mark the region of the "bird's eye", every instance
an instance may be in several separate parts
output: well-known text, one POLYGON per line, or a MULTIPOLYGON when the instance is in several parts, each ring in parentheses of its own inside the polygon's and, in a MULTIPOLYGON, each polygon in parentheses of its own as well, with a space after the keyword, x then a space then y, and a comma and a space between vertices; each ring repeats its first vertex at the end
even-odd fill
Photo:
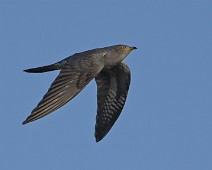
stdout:
POLYGON ((120 46, 120 49, 123 50, 125 48, 122 46, 120 46))

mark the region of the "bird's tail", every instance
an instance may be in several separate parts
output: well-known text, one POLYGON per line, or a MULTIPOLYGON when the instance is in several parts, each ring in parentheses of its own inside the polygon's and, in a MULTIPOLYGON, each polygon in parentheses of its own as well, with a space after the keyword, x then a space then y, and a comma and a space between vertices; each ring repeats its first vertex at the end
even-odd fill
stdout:
POLYGON ((60 65, 58 64, 53 64, 45 66, 34 68, 32 68, 24 70, 23 71, 30 73, 40 73, 52 71, 61 69, 60 65))

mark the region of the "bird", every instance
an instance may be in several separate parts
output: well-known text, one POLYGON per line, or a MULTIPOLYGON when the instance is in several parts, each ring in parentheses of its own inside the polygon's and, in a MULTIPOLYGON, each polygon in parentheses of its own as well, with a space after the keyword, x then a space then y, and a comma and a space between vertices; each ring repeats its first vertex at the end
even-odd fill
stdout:
POLYGON ((59 74, 50 86, 47 92, 28 117, 23 121, 23 125, 41 118, 49 114, 63 106, 81 92, 91 80, 95 79, 97 86, 97 109, 95 129, 95 134, 96 143, 103 139, 110 130, 120 115, 124 106, 127 97, 130 84, 131 76, 129 67, 123 61, 128 55, 131 51, 137 49, 136 47, 125 45, 120 44, 106 47, 93 49, 79 53, 76 53, 56 63, 44 66, 27 69, 22 71, 30 73, 42 73, 56 70, 60 70, 59 74))

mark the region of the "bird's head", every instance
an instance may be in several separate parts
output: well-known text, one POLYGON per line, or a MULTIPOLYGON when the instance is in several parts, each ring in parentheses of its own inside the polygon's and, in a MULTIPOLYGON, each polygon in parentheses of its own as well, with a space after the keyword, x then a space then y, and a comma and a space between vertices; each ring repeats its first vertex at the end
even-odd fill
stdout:
POLYGON ((117 45, 115 46, 114 47, 114 52, 115 50, 117 54, 118 52, 118 56, 123 59, 126 57, 127 57, 128 54, 132 51, 136 49, 137 49, 137 48, 133 46, 123 45, 117 45))
POLYGON ((115 48, 120 51, 124 52, 128 52, 128 53, 132 51, 133 50, 137 49, 138 48, 131 46, 133 47, 126 45, 116 45, 115 48))
POLYGON ((133 47, 126 45, 116 45, 115 47, 114 45, 115 51, 116 51, 120 54, 122 54, 127 56, 131 51, 136 49, 138 48, 131 46, 133 47))

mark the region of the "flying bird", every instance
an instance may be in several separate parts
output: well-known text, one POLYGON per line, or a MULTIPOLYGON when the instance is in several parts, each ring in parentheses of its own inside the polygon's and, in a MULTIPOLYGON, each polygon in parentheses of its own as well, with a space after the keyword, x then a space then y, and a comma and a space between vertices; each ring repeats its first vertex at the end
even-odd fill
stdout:
POLYGON ((94 49, 72 55, 56 63, 45 66, 23 70, 26 72, 31 73, 41 73, 56 70, 60 70, 59 74, 53 82, 47 92, 42 99, 27 118, 22 124, 26 124, 41 118, 47 115, 61 107, 74 98, 77 94, 81 92, 90 81, 95 78, 97 86, 97 110, 95 130, 95 134, 96 142, 102 140, 112 127, 118 118, 124 106, 127 96, 130 83, 130 69, 123 61, 128 55, 132 50, 137 49, 136 47, 132 47, 125 45, 116 45, 107 47, 94 49))

